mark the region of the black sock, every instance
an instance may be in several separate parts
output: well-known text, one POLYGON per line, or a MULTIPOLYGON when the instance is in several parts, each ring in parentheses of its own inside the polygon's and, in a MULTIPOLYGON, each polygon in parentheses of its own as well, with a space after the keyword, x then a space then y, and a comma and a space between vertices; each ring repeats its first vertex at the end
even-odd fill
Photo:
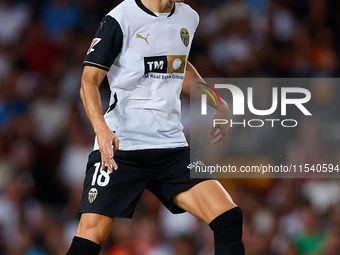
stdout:
POLYGON ((242 241, 242 227, 243 217, 242 210, 238 207, 236 207, 220 215, 213 220, 209 225, 212 230, 213 230, 214 234, 215 251, 215 255, 245 255, 244 245, 242 241))
POLYGON ((101 246, 98 244, 94 242, 87 239, 82 238, 75 236, 73 239, 71 246, 69 250, 66 255, 98 255, 101 249, 101 246))

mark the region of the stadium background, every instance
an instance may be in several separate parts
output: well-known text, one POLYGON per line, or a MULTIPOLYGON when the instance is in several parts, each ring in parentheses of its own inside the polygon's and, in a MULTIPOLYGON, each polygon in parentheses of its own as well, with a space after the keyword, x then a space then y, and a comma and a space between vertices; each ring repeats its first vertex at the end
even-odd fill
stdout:
MULTIPOLYGON (((92 148, 93 132, 84 112, 79 96, 79 90, 83 59, 101 18, 120 1, 73 0, 1 0, 0 5, 0 254, 49 255, 65 253, 75 232, 78 221, 77 211, 87 157, 92 148)), ((200 13, 201 21, 191 52, 190 60, 204 77, 337 77, 340 71, 339 58, 340 50, 340 2, 336 0, 200 0, 187 0, 189 4, 200 13)), ((244 212, 244 241, 248 255, 337 255, 340 250, 340 185, 337 179, 256 179, 250 180, 221 180, 244 212)), ((103 247, 101 254, 116 255, 211 255, 213 247, 212 233, 206 225, 187 214, 176 216, 169 214, 151 194, 146 192, 140 201, 133 220, 116 220, 113 232, 103 247)), ((248 140, 246 144, 230 136, 226 156, 236 162, 238 158, 260 159, 265 156, 274 162, 289 163, 340 163, 339 85, 333 84, 322 84, 312 89, 313 105, 320 111, 303 124, 285 146, 275 147, 281 137, 263 142, 260 134, 243 132, 237 136, 248 140), (327 123, 328 129, 320 128, 320 122, 327 123), (276 147, 278 154, 271 153, 276 147)), ((104 109, 108 104, 108 87, 106 83, 101 87, 104 109)), ((188 114, 188 98, 184 97, 183 114, 188 114)), ((257 95, 260 101, 266 95, 257 95)), ((189 124, 184 121, 187 132, 189 124)))

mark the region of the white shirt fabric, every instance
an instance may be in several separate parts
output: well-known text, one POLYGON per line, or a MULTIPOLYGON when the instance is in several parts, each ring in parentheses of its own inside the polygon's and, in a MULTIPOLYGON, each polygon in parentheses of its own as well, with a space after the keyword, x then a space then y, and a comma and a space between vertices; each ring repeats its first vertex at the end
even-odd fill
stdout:
MULTIPOLYGON (((107 75, 111 91, 110 106, 115 105, 114 109, 109 109, 104 116, 106 122, 111 130, 115 132, 120 141, 120 150, 131 150, 184 147, 188 145, 182 131, 180 94, 185 72, 185 68, 193 37, 199 21, 198 14, 185 3, 176 3, 171 13, 167 15, 157 15, 146 9, 139 0, 125 0, 110 12, 102 22, 92 43, 83 65, 89 65, 108 70, 107 75), (122 34, 122 40, 120 52, 109 67, 107 62, 99 60, 95 55, 105 51, 100 48, 105 45, 105 41, 102 37, 107 35, 103 32, 107 23, 111 25, 112 17, 122 31, 114 34, 122 34)), ((99 148, 96 140, 94 150, 99 148)))

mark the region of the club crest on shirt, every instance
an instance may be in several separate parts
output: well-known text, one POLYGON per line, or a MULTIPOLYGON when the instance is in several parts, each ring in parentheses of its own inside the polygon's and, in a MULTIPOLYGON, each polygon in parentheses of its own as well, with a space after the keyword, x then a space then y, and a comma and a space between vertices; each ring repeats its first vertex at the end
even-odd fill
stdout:
POLYGON ((96 198, 97 198, 98 192, 96 188, 91 188, 88 194, 88 199, 89 203, 93 203, 96 198))
POLYGON ((189 45, 189 33, 187 29, 186 28, 182 28, 180 31, 180 36, 182 41, 186 47, 189 45))

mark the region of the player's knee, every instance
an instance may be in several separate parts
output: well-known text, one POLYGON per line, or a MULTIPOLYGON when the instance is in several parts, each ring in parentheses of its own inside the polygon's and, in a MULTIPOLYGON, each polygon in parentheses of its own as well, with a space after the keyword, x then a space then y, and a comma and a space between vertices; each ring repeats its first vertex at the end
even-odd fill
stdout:
POLYGON ((90 240, 96 243, 101 245, 102 244, 106 241, 107 236, 106 233, 108 231, 105 231, 105 233, 97 227, 91 226, 93 227, 85 226, 81 226, 81 224, 78 228, 76 235, 78 237, 90 240))
POLYGON ((100 244, 104 243, 108 236, 110 232, 111 232, 113 219, 104 216, 98 215, 92 215, 88 214, 90 215, 82 215, 77 231, 76 236, 90 240, 96 243, 100 244))
POLYGON ((209 225, 212 230, 213 230, 214 234, 214 240, 217 242, 237 242, 242 241, 242 233, 243 215, 242 210, 238 207, 234 207, 215 218, 209 225))

